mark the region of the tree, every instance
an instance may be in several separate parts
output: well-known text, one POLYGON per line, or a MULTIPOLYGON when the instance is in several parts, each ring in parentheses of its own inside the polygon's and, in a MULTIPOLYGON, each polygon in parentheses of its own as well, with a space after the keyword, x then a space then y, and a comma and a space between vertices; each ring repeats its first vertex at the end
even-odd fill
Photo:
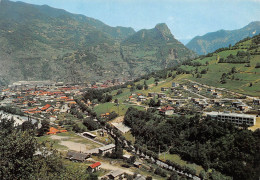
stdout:
POLYGON ((32 123, 31 121, 26 121, 22 123, 21 128, 22 131, 33 130, 35 129, 35 127, 32 123))
POLYGON ((201 74, 206 74, 207 72, 206 68, 205 70, 204 68, 201 72, 201 74))
POLYGON ((178 180, 178 175, 176 171, 173 171, 173 173, 171 175, 168 179, 169 180, 178 180))
POLYGON ((0 158, 1 156, 0 163, 1 163, 0 170, 0 175, 1 179, 49 179, 53 179, 56 173, 63 171, 63 166, 61 160, 57 159, 57 155, 53 149, 49 148, 43 144, 38 144, 33 134, 30 130, 22 131, 14 127, 13 121, 5 120, 0 122, 0 158), (10 125, 8 128, 4 128, 7 124, 10 125))
POLYGON ((117 95, 121 94, 122 92, 121 88, 120 90, 117 91, 117 95))
POLYGON ((147 90, 148 88, 148 86, 145 80, 144 83, 144 89, 147 90))
POLYGON ((80 127, 79 128, 78 124, 75 123, 73 126, 72 130, 77 133, 81 133, 82 131, 80 127))
POLYGON ((255 68, 260 68, 260 63, 258 63, 260 62, 256 63, 255 68))
POLYGON ((199 176, 202 180, 206 178, 206 172, 203 170, 201 170, 199 176))
POLYGON ((136 87, 138 90, 142 90, 143 89, 143 85, 138 84, 136 87))
POLYGON ((112 158, 114 158, 117 159, 115 158, 122 159, 123 157, 123 150, 122 145, 118 139, 117 137, 115 143, 115 149, 113 154, 112 152, 112 158))
POLYGON ((232 67, 231 72, 233 74, 237 72, 236 69, 236 67, 232 67))
POLYGON ((47 132, 49 131, 50 127, 50 123, 45 119, 41 121, 41 127, 42 128, 38 129, 38 136, 42 136, 47 132))
POLYGON ((87 176, 87 180, 98 180, 98 176, 96 174, 90 173, 88 177, 87 176))
POLYGON ((127 161, 128 163, 133 164, 136 160, 136 156, 131 156, 127 161))
POLYGON ((156 106, 159 106, 157 107, 161 106, 161 100, 158 100, 158 103, 157 101, 156 106))
POLYGON ((131 92, 135 90, 135 86, 131 86, 130 90, 131 92))
POLYGON ((221 84, 225 84, 226 82, 227 74, 225 73, 223 73, 221 77, 221 81, 220 79, 221 84))
POLYGON ((152 180, 152 177, 151 176, 147 176, 146 179, 147 180, 152 180))
POLYGON ((154 99, 150 99, 150 101, 148 105, 150 106, 148 107, 155 107, 156 103, 155 103, 154 99))

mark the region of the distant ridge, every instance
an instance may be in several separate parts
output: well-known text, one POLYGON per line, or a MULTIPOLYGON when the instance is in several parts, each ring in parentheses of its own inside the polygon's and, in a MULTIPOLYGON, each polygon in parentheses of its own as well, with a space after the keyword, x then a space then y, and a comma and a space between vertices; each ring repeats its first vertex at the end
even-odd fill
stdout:
POLYGON ((225 47, 229 46, 229 44, 233 45, 237 42, 247 37, 252 37, 260 33, 260 21, 255 21, 250 23, 246 26, 240 29, 234 30, 221 30, 214 32, 208 33, 202 36, 198 36, 192 39, 186 46, 187 47, 197 53, 197 54, 204 55, 208 53, 213 52, 219 48, 225 47))

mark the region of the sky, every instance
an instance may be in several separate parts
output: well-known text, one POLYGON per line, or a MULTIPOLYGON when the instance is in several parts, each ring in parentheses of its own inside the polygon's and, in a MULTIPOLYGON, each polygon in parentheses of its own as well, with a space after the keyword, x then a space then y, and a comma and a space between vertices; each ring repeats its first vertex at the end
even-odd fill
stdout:
POLYGON ((111 26, 117 26, 132 27, 137 31, 141 29, 150 29, 159 23, 166 23, 170 29, 175 38, 186 44, 191 39, 198 35, 203 35, 209 32, 213 32, 221 29, 232 30, 241 28, 253 21, 260 21, 260 0, 19 0, 28 3, 41 5, 46 4, 52 7, 66 10, 72 13, 81 14, 97 19, 111 26))

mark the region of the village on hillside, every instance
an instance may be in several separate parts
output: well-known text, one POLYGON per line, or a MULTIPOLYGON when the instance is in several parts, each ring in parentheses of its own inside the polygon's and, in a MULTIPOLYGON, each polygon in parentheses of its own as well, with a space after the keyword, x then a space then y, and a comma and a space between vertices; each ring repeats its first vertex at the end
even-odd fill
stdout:
POLYGON ((200 179, 199 174, 202 168, 194 164, 189 164, 183 160, 181 163, 185 168, 177 168, 170 164, 166 160, 163 154, 145 153, 141 152, 140 148, 132 144, 134 138, 131 134, 131 128, 124 124, 124 113, 127 107, 136 107, 142 110, 154 109, 157 114, 166 117, 171 117, 191 114, 195 112, 213 120, 235 124, 238 127, 244 127, 254 130, 260 127, 259 117, 260 101, 259 97, 255 97, 247 96, 221 88, 212 87, 188 80, 181 82, 171 79, 164 80, 159 82, 149 83, 146 88, 142 88, 138 89, 138 81, 135 85, 137 89, 134 91, 130 89, 133 87, 133 82, 129 82, 127 86, 118 90, 116 89, 108 93, 112 95, 112 99, 107 102, 102 103, 98 101, 87 99, 86 101, 81 99, 86 91, 90 90, 97 91, 111 87, 122 86, 125 82, 118 80, 108 81, 101 83, 73 85, 60 82, 56 83, 45 81, 31 81, 17 82, 7 88, 1 90, 0 112, 2 117, 14 118, 16 125, 21 125, 25 122, 33 119, 37 129, 48 128, 41 137, 38 138, 39 141, 47 140, 54 143, 54 147, 60 151, 68 161, 86 164, 87 171, 91 173, 99 173, 101 179, 120 179, 132 176, 137 180, 145 179, 150 176, 163 180, 165 173, 153 171, 158 168, 162 168, 167 172, 176 172, 180 175, 193 179, 200 179), (114 139, 119 136, 123 137, 122 140, 124 147, 119 150, 114 139), (112 160, 115 154, 121 156, 121 160, 116 159, 112 160), (102 122, 108 123, 104 126, 102 122))

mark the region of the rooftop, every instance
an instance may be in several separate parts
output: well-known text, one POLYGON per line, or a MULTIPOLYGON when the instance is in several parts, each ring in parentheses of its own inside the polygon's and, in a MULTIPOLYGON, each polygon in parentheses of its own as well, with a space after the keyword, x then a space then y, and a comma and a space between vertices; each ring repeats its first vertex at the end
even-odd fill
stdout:
POLYGON ((216 112, 212 111, 214 112, 208 112, 205 114, 215 116, 221 115, 226 116, 243 117, 246 118, 256 118, 256 116, 254 115, 243 114, 235 113, 221 112, 216 112))
POLYGON ((99 162, 97 162, 89 166, 90 167, 93 169, 101 165, 101 163, 99 162))
POLYGON ((110 144, 99 148, 99 150, 104 151, 115 147, 115 144, 110 144))

